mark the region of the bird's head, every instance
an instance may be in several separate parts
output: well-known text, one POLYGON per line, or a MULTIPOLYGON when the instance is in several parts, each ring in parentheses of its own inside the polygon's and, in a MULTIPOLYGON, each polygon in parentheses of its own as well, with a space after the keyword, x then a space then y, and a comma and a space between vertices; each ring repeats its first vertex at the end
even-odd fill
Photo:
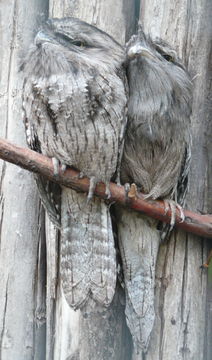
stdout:
POLYGON ((187 104, 191 103, 191 83, 190 78, 182 62, 177 55, 176 51, 171 48, 167 43, 160 39, 153 40, 149 37, 145 35, 141 27, 139 27, 138 33, 132 36, 130 40, 126 45, 126 56, 127 70, 130 92, 131 95, 129 103, 129 109, 138 108, 142 105, 142 112, 150 113, 152 114, 160 112, 165 114, 165 112, 176 104, 179 104, 178 109, 182 106, 183 111, 188 108, 187 104))
POLYGON ((85 63, 100 67, 105 65, 111 67, 112 69, 120 67, 120 64, 124 62, 125 53, 123 47, 110 36, 99 29, 87 23, 76 18, 69 17, 61 19, 49 19, 43 29, 38 32, 35 38, 34 43, 37 48, 40 49, 41 53, 51 51, 52 55, 56 56, 55 58, 62 56, 70 63, 76 63, 80 66, 81 63, 85 63))
POLYGON ((182 62, 177 55, 176 51, 170 47, 167 43, 162 40, 157 38, 153 41, 150 36, 146 36, 142 29, 140 24, 137 36, 134 34, 126 45, 126 57, 128 63, 134 61, 143 62, 148 61, 149 66, 168 66, 172 67, 173 66, 177 66, 185 70, 185 68, 182 62))

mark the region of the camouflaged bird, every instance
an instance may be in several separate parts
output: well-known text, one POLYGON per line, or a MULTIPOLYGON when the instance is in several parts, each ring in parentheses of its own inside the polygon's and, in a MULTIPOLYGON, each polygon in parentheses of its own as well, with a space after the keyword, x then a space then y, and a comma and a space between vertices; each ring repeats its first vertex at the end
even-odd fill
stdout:
MULTIPOLYGON (((96 183, 101 181, 106 184, 106 192, 109 196, 109 181, 116 171, 126 119, 125 114, 126 98, 122 65, 125 57, 124 49, 109 35, 93 26, 74 18, 49 19, 43 29, 39 31, 22 67, 24 74, 23 103, 26 130, 28 142, 31 148, 53 159, 56 175, 58 171, 58 163, 62 164, 63 171, 67 166, 73 167, 80 170, 82 176, 88 176, 90 180, 89 200, 91 199, 96 183)), ((85 196, 65 187, 61 187, 61 200, 55 185, 40 176, 37 181, 43 202, 51 219, 61 228, 60 261, 60 273, 63 291, 68 304, 75 309, 82 307, 90 297, 102 305, 109 305, 113 298, 116 282, 116 260, 111 222, 108 208, 102 200, 94 199, 87 204, 85 196)))
MULTIPOLYGON (((128 65, 127 72, 129 87, 128 118, 123 156, 121 167, 121 183, 135 183, 149 199, 172 199, 182 205, 185 197, 188 181, 188 170, 190 158, 190 124, 191 102, 191 82, 188 74, 175 52, 167 44, 160 40, 154 41, 146 37, 140 27, 138 34, 133 36, 126 47, 128 65)), ((147 351, 155 316, 154 303, 155 269, 160 240, 166 238, 172 227, 160 225, 158 221, 137 213, 133 213, 124 208, 116 207, 117 212, 119 243, 123 266, 126 296, 126 318, 133 338, 135 353, 139 354, 147 351)))

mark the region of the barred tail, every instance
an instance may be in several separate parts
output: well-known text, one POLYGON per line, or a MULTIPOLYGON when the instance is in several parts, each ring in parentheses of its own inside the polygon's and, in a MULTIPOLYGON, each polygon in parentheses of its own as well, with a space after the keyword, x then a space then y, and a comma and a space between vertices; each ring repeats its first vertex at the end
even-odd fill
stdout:
POLYGON ((63 291, 68 304, 75 309, 80 308, 91 297, 100 304, 107 306, 111 303, 114 295, 116 283, 116 257, 110 216, 108 208, 103 201, 95 198, 87 204, 86 195, 64 187, 62 191, 61 222, 61 242, 60 269, 63 291))
POLYGON ((153 328, 155 316, 154 303, 155 271, 156 262, 160 239, 159 231, 156 229, 157 221, 143 216, 140 214, 133 213, 126 209, 117 208, 118 218, 118 223, 119 245, 122 259, 124 274, 124 279, 126 295, 126 307, 125 311, 127 323, 132 335, 135 353, 141 353, 146 351, 149 343, 151 332, 153 328))

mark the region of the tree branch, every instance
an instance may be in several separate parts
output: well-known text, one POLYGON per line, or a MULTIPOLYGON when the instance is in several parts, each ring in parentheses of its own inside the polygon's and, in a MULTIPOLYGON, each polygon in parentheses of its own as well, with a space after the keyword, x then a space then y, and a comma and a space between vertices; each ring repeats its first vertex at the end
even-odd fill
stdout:
MULTIPOLYGON (((29 171, 41 174, 42 175, 52 181, 78 191, 88 192, 89 186, 89 178, 78 179, 79 172, 72 169, 68 169, 63 173, 59 171, 59 175, 55 176, 52 161, 51 159, 27 148, 22 148, 14 145, 8 141, 0 139, 0 158, 4 160, 19 166, 29 171)), ((155 201, 151 200, 144 200, 144 195, 138 192, 136 198, 126 198, 125 190, 123 186, 119 186, 111 182, 110 184, 111 198, 107 201, 112 202, 116 202, 135 210, 144 213, 149 216, 167 223, 169 223, 171 218, 171 211, 166 209, 164 202, 159 200, 155 201)), ((188 232, 189 232, 212 239, 212 215, 201 215, 188 210, 184 210, 185 219, 182 223, 179 210, 177 208, 176 221, 176 226, 188 232)), ((105 186, 102 182, 96 186, 95 195, 103 199, 106 199, 105 192, 105 186)))

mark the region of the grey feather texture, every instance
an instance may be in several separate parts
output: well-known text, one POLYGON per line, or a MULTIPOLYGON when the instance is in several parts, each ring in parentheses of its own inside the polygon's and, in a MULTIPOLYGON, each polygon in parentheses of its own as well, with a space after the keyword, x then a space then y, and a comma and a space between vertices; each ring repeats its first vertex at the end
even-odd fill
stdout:
MULTIPOLYGON (((123 48, 117 42, 104 32, 86 23, 74 18, 50 19, 43 30, 39 31, 22 67, 25 77, 23 95, 23 103, 28 141, 31 147, 50 157, 55 158, 62 164, 79 169, 83 175, 91 178, 90 197, 97 182, 102 181, 107 185, 116 171, 126 121, 125 117, 126 99, 122 64, 125 56, 123 48)), ((44 205, 52 218, 57 224, 59 211, 61 234, 61 256, 60 267, 63 290, 69 305, 75 308, 81 307, 90 296, 100 304, 109 305, 112 300, 115 289, 116 279, 116 261, 113 237, 109 212, 104 202, 97 199, 88 204, 84 195, 65 188, 61 189, 61 201, 59 205, 55 203, 58 199, 55 194, 49 195, 49 183, 44 186, 40 186, 44 205)))
MULTIPOLYGON (((121 183, 136 183, 147 198, 158 199, 173 199, 182 205, 184 200, 188 182, 187 178, 190 158, 190 124, 191 102, 191 82, 187 72, 173 49, 160 40, 154 41, 146 37, 141 28, 138 35, 134 35, 126 46, 128 64, 127 71, 129 86, 128 119, 121 169, 121 183)), ((171 230, 170 226, 162 226, 156 221, 141 215, 132 213, 126 209, 117 207, 119 242, 124 272, 126 296, 126 318, 133 338, 135 353, 139 354, 147 351, 155 316, 154 303, 155 271, 156 262, 160 240, 166 237, 171 230)))

